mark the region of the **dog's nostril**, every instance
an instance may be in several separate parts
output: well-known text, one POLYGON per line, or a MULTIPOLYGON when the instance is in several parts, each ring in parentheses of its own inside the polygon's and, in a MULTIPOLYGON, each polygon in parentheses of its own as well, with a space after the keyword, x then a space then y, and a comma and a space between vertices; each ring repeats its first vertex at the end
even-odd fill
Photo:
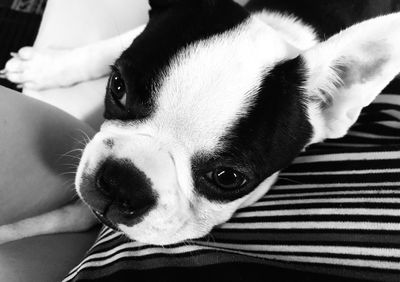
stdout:
POLYGON ((113 167, 109 162, 105 162, 101 167, 97 173, 96 180, 96 188, 100 190, 101 192, 107 196, 114 196, 115 193, 118 188, 118 183, 117 179, 113 175, 113 167))
POLYGON ((110 196, 112 196, 112 190, 110 186, 108 184, 106 180, 103 175, 99 175, 97 178, 96 184, 98 189, 102 191, 105 195, 110 196))
POLYGON ((130 204, 126 201, 123 201, 121 204, 121 205, 123 208, 129 210, 127 209, 131 209, 131 208, 130 204))
POLYGON ((135 208, 131 206, 131 204, 126 201, 122 201, 120 204, 120 205, 122 209, 123 213, 130 215, 134 215, 136 214, 136 210, 135 208))
POLYGON ((102 164, 97 173, 95 182, 96 187, 103 195, 111 200, 118 208, 120 212, 132 218, 136 218, 141 216, 151 209, 156 203, 156 195, 153 190, 151 180, 129 160, 121 159, 108 159, 102 164))

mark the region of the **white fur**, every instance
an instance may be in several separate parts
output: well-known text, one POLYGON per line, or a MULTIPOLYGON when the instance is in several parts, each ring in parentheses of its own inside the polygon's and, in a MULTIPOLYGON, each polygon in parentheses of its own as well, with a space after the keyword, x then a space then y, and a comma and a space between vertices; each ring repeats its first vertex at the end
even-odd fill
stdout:
POLYGON ((313 28, 307 25, 299 19, 293 15, 288 15, 280 13, 264 10, 253 15, 258 18, 264 22, 278 32, 283 39, 290 44, 298 49, 303 51, 309 49, 319 42, 318 41, 316 34, 313 28))
POLYGON ((304 57, 309 71, 309 76, 305 89, 314 102, 309 105, 310 120, 314 127, 315 135, 312 142, 319 142, 327 138, 339 138, 345 135, 350 127, 357 119, 363 107, 368 106, 383 89, 400 71, 400 49, 397 44, 400 40, 400 13, 397 13, 369 20, 353 26, 332 37, 326 41, 319 44, 304 53, 304 57), (323 102, 327 104, 322 106, 323 102))
POLYGON ((81 47, 73 49, 48 49, 38 50, 33 47, 25 47, 20 49, 17 53, 13 54, 13 58, 7 62, 5 68, 2 72, 2 76, 26 89, 37 90, 50 88, 70 86, 79 82, 98 78, 109 74, 109 67, 120 54, 131 44, 133 39, 139 35, 146 26, 142 25, 128 32, 124 33, 119 36, 81 47))

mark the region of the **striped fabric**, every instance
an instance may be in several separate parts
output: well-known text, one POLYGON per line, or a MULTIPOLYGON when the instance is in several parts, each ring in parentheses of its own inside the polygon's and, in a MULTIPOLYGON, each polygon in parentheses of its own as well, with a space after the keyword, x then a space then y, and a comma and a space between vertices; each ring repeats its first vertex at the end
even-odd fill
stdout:
MULTIPOLYGON (((346 137, 312 146, 295 160, 293 164, 282 173, 279 180, 271 191, 255 204, 241 210, 227 223, 216 229, 206 238, 169 246, 159 247, 129 241, 124 236, 104 227, 95 244, 88 252, 84 260, 71 271, 64 281, 179 281, 180 273, 183 281, 196 281, 197 275, 204 275, 205 282, 209 274, 214 278, 218 275, 226 278, 229 273, 236 273, 249 267, 254 267, 249 276, 268 267, 276 267, 318 273, 375 281, 400 281, 400 94, 381 94, 374 103, 364 110, 359 120, 346 137), (154 275, 165 275, 163 280, 154 275)), ((256 276, 250 280, 239 275, 218 281, 257 281, 256 276)), ((262 281, 268 281, 264 276, 262 281)))

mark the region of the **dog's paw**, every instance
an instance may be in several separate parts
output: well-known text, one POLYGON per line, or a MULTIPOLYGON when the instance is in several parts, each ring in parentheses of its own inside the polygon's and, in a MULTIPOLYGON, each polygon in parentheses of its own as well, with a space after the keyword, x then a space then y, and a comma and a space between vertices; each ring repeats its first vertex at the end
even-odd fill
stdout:
POLYGON ((69 86, 77 83, 81 81, 79 76, 80 72, 78 58, 72 53, 74 53, 73 49, 69 50, 47 49, 38 49, 31 47, 25 47, 20 49, 17 53, 11 53, 12 58, 7 62, 4 69, 0 72, 0 76, 7 79, 12 82, 17 84, 20 88, 24 88, 32 90, 40 90, 44 89, 69 86))

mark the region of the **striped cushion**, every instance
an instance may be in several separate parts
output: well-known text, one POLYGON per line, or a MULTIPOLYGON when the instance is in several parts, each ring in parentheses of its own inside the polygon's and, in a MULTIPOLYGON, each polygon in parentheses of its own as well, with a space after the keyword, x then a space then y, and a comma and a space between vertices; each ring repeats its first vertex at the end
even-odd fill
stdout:
MULTIPOLYGON (((160 281, 155 275, 164 275, 162 281, 169 281, 166 277, 173 277, 172 281, 200 281, 209 277, 225 277, 227 281, 256 281, 259 276, 266 282, 263 270, 273 267, 285 267, 289 273, 291 269, 379 281, 400 281, 400 94, 381 94, 374 103, 364 110, 359 120, 346 137, 312 146, 295 160, 293 164, 282 173, 279 180, 270 192, 252 206, 241 210, 227 223, 216 229, 207 238, 169 246, 159 247, 133 242, 107 228, 103 228, 95 244, 88 252, 85 259, 71 271, 64 281, 125 281, 123 277, 131 277, 133 281, 142 281, 141 276, 147 281, 160 281), (244 277, 239 276, 246 269, 251 269, 244 277)), ((392 86, 385 93, 395 93, 392 86)))

